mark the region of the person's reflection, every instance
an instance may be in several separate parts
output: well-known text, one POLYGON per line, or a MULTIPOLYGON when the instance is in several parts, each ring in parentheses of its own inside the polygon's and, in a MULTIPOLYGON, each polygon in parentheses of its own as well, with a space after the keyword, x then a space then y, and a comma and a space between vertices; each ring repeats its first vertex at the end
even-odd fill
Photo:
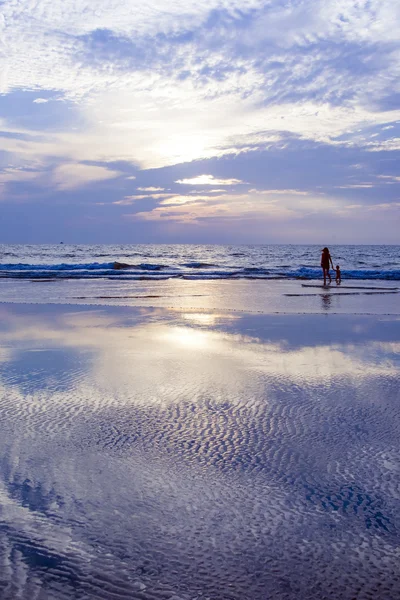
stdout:
POLYGON ((321 294, 322 305, 322 309, 325 310, 329 310, 331 306, 332 298, 331 299, 331 294, 327 293, 323 293, 325 294, 321 294))

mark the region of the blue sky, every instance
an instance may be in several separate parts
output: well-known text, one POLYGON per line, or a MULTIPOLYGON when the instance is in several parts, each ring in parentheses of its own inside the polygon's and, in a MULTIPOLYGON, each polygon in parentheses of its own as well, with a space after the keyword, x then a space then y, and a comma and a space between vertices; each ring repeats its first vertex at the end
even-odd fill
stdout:
POLYGON ((0 6, 0 243, 94 242, 319 243, 399 243, 400 209, 400 3, 389 0, 206 0, 151 0, 142 4, 118 0, 5 0, 0 6))

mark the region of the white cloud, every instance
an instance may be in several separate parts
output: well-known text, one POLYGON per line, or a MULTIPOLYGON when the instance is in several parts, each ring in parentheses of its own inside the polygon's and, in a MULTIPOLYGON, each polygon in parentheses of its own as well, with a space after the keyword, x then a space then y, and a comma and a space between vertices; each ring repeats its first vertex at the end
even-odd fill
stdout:
POLYGON ((126 196, 122 199, 117 201, 114 201, 113 204, 118 205, 132 205, 135 201, 143 199, 151 199, 149 200, 156 199, 168 198, 173 194, 167 193, 160 193, 156 194, 153 193, 149 194, 130 195, 126 196))
POLYGON ((120 205, 125 206, 134 204, 135 200, 135 197, 129 196, 126 197, 120 200, 116 201, 113 202, 114 205, 120 205))
POLYGON ((36 171, 31 171, 13 167, 8 167, 3 170, 0 174, 0 183, 18 182, 25 181, 31 181, 36 179, 40 177, 41 173, 36 171))
POLYGON ((158 187, 138 187, 137 189, 140 191, 152 192, 163 191, 164 191, 164 188, 158 187))
POLYGON ((370 142, 366 144, 366 149, 373 152, 385 151, 389 151, 400 150, 400 138, 396 137, 391 139, 380 142, 379 141, 375 142, 370 142))
POLYGON ((190 185, 213 185, 228 186, 240 184, 244 183, 243 181, 236 179, 220 179, 216 178, 212 175, 202 175, 192 178, 178 180, 174 183, 190 185))
POLYGON ((371 183, 363 183, 359 184, 350 184, 346 185, 336 186, 335 187, 339 189, 363 189, 374 188, 375 186, 371 183))
POLYGON ((33 103, 39 104, 48 103, 49 101, 49 99, 39 98, 37 98, 33 100, 33 103))
MULTIPOLYGON (((378 211, 376 212, 385 211, 392 211, 399 212, 400 206, 400 202, 395 202, 391 203, 380 203, 372 205, 367 208, 368 211, 378 211)), ((365 211, 365 206, 364 209, 365 211)))
POLYGON ((376 176, 380 179, 383 179, 387 181, 385 182, 395 183, 400 182, 400 178, 399 176, 385 175, 380 175, 376 176))
POLYGON ((250 220, 254 222, 261 220, 274 220, 297 219, 313 215, 341 215, 346 206, 345 201, 318 195, 301 196, 288 190, 286 195, 279 194, 275 197, 269 194, 269 189, 265 194, 255 193, 233 194, 228 192, 217 196, 206 196, 178 195, 162 201, 159 205, 151 210, 124 216, 129 219, 152 221, 167 220, 179 223, 195 223, 200 224, 206 220, 218 218, 228 222, 236 219, 250 220))
POLYGON ((55 186, 60 190, 66 190, 78 188, 94 182, 102 181, 118 177, 121 173, 117 171, 104 168, 105 167, 73 163, 66 163, 56 167, 53 172, 52 179, 55 186))
POLYGON ((266 190, 250 189, 249 192, 250 193, 265 195, 272 195, 277 196, 281 195, 288 196, 307 196, 310 192, 300 190, 292 189, 274 189, 266 190))
POLYGON ((224 192, 227 190, 223 188, 212 188, 214 189, 197 190, 199 189, 191 190, 188 192, 189 194, 196 195, 204 193, 208 195, 224 192))
MULTIPOLYGON (((0 201, 8 200, 8 189, 10 183, 32 182, 39 183, 44 180, 45 173, 36 168, 31 169, 26 169, 19 167, 8 167, 0 171, 0 201)), ((19 199, 30 199, 32 194, 23 194, 19 194, 19 199)))
POLYGON ((180 205, 185 204, 191 204, 210 200, 210 196, 206 195, 202 196, 196 195, 197 196, 189 195, 176 195, 171 197, 160 202, 160 206, 180 205))
MULTIPOLYGON (((286 3, 257 0, 171 0, 155 0, 133 5, 121 0, 98 0, 95 6, 87 0, 42 0, 39 5, 32 0, 24 0, 18 11, 11 0, 2 3, 0 35, 4 50, 0 63, 0 90, 4 93, 18 89, 38 90, 35 103, 45 102, 39 90, 57 90, 57 97, 64 97, 75 103, 81 121, 78 132, 70 128, 58 133, 44 132, 43 139, 1 139, 0 148, 24 160, 59 156, 69 162, 125 160, 147 169, 268 147, 285 139, 279 132, 327 143, 340 143, 334 138, 354 135, 357 130, 376 125, 384 125, 400 119, 400 111, 378 109, 373 103, 399 90, 400 4, 389 0, 321 0, 286 3), (214 29, 208 21, 215 10, 221 11, 221 23, 214 29), (356 65, 353 73, 347 54, 353 46, 356 65), (178 36, 188 34, 187 42, 175 43, 178 36), (223 25, 224 10, 229 17, 223 25), (165 45, 159 50, 160 38, 165 45)), ((400 149, 399 141, 367 142, 360 139, 356 143, 373 151, 400 149)))

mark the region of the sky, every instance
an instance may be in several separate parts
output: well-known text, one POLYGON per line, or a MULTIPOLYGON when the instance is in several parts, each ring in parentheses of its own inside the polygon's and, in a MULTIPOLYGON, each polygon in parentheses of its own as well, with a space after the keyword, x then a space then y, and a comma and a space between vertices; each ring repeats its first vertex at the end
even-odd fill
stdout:
POLYGON ((0 243, 309 243, 400 243, 400 3, 392 0, 230 0, 90 0, 4 0, 0 5, 0 243))

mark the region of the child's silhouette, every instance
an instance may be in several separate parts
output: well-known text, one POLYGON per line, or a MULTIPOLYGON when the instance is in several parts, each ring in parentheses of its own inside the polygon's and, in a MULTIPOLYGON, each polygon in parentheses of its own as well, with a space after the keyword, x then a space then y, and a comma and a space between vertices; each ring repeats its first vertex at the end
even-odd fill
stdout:
POLYGON ((340 284, 341 282, 341 274, 340 267, 341 266, 337 265, 335 270, 336 272, 336 284, 340 284))

